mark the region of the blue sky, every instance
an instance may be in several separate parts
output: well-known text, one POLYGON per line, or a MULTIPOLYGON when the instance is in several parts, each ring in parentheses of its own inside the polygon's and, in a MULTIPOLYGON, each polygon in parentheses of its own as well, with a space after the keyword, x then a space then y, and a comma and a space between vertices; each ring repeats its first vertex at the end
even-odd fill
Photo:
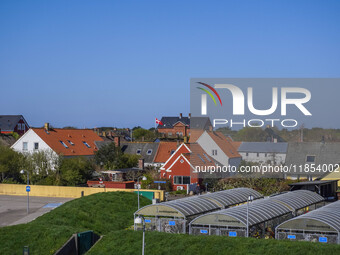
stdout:
MULTIPOLYGON (((70 125, 78 127, 112 126, 131 127, 138 125, 149 128, 153 126, 155 117, 178 115, 181 111, 186 115, 190 110, 190 78, 205 77, 209 78, 250 77, 340 77, 340 1, 188 1, 31 1, 1 0, 0 5, 0 114, 23 114, 31 126, 42 126, 45 121, 59 127, 70 125)), ((327 106, 323 105, 320 111, 327 111, 327 106)), ((339 94, 340 88, 334 88, 334 93, 339 94)))

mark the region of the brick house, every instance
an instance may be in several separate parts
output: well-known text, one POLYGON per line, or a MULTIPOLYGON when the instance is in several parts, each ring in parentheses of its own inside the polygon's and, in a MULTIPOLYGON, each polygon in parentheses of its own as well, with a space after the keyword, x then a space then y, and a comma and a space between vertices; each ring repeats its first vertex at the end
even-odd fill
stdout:
POLYGON ((192 129, 204 130, 212 130, 212 125, 209 118, 207 117, 191 117, 190 113, 188 117, 183 117, 182 113, 177 117, 162 117, 161 121, 163 125, 159 124, 157 127, 158 132, 162 134, 167 138, 186 137, 190 136, 190 133, 192 129))

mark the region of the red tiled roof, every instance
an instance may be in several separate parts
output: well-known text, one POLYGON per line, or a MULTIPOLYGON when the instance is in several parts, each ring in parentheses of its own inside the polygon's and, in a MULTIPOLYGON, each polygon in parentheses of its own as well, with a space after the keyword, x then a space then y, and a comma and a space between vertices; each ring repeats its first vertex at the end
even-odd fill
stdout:
POLYGON ((189 142, 192 143, 196 142, 198 138, 202 135, 205 130, 193 129, 190 130, 190 135, 189 142))
POLYGON ((191 153, 184 153, 181 155, 185 156, 194 167, 197 166, 215 166, 215 162, 213 158, 208 155, 199 144, 195 143, 190 143, 192 144, 187 144, 191 151, 191 153))
POLYGON ((93 130, 87 129, 52 129, 46 132, 44 128, 31 128, 54 152, 67 156, 80 156, 93 155, 98 150, 94 142, 97 141, 103 141, 103 139, 96 134, 93 130), (61 142, 61 141, 66 144, 68 148, 65 147, 61 142), (90 147, 89 149, 84 143, 85 141, 90 147))
POLYGON ((207 132, 210 136, 221 149, 229 158, 241 157, 241 156, 231 142, 230 139, 223 135, 223 133, 213 131, 215 132, 207 132))
POLYGON ((171 152, 177 150, 177 142, 160 142, 159 145, 157 152, 155 156, 154 162, 157 163, 165 163, 169 158, 172 154, 171 152))

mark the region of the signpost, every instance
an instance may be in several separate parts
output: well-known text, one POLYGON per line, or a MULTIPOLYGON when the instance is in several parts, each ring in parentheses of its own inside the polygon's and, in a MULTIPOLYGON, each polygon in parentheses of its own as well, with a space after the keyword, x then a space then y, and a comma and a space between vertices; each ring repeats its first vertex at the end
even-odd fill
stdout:
POLYGON ((165 181, 154 181, 154 183, 158 184, 158 190, 160 190, 161 189, 160 184, 164 184, 167 182, 165 181))
POLYGON ((229 237, 236 237, 237 236, 237 232, 233 232, 231 230, 228 234, 229 237))
POLYGON ((29 192, 31 191, 31 187, 28 185, 26 186, 27 198, 27 214, 29 214, 29 192))

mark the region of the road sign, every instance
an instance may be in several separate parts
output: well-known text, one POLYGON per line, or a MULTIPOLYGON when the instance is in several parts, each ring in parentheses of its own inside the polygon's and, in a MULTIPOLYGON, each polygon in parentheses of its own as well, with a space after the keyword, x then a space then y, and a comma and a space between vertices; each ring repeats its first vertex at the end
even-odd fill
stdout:
POLYGON ((175 226, 176 225, 175 221, 169 221, 169 225, 171 226, 175 226))
POLYGON ((326 243, 327 243, 327 237, 319 237, 319 242, 326 243))
POLYGON ((145 219, 145 223, 151 223, 151 220, 149 219, 145 219))
POLYGON ((237 232, 229 232, 228 236, 229 234, 229 237, 236 237, 237 236, 237 232))
POLYGON ((288 235, 287 238, 290 239, 296 239, 296 236, 294 235, 288 235))
POLYGON ((165 181, 154 181, 154 183, 161 183, 165 184, 167 182, 165 181))
POLYGON ((26 192, 30 192, 31 190, 30 186, 26 186, 26 192))
POLYGON ((206 230, 202 230, 201 228, 200 233, 204 234, 208 234, 208 231, 206 230))

